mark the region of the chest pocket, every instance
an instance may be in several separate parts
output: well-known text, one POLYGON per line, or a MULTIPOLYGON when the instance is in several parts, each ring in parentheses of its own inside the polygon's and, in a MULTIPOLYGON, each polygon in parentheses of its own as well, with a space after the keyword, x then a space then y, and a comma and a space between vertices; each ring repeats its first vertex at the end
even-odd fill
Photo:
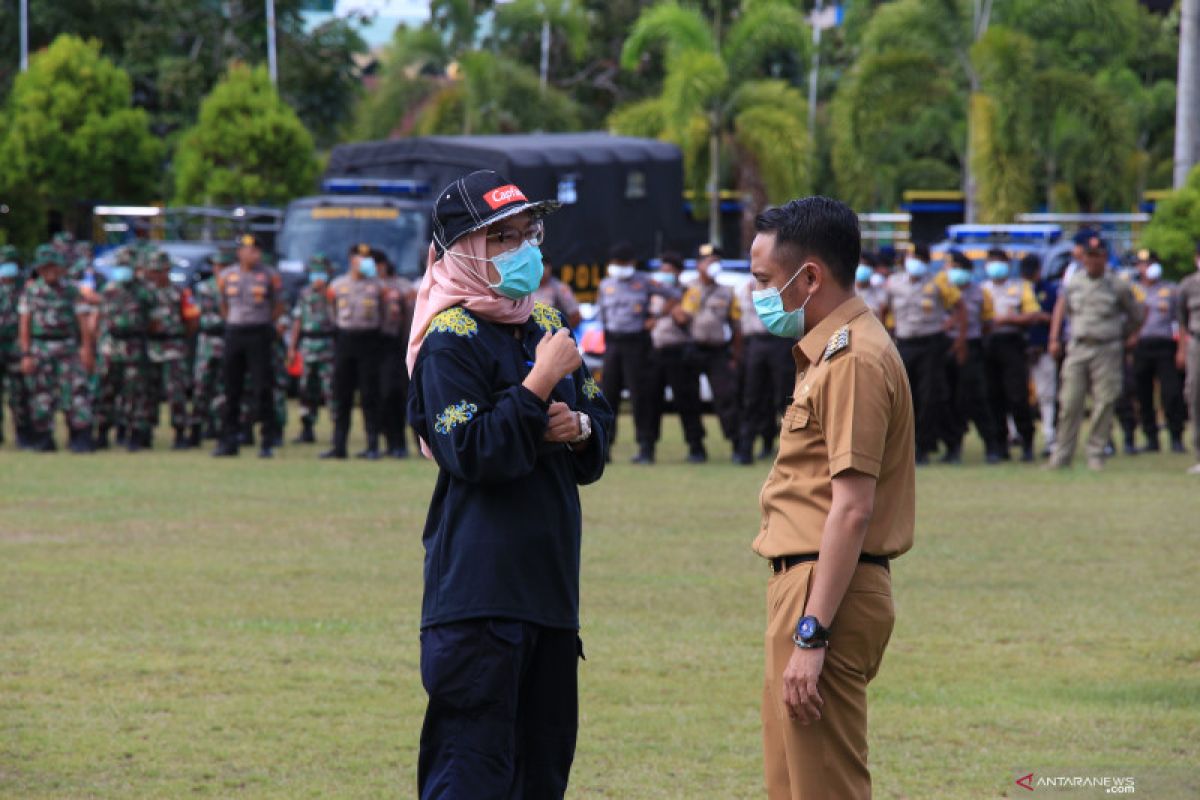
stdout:
POLYGON ((784 428, 789 431, 796 431, 805 429, 809 426, 811 413, 807 406, 797 405, 791 405, 788 409, 784 416, 782 423, 784 428))

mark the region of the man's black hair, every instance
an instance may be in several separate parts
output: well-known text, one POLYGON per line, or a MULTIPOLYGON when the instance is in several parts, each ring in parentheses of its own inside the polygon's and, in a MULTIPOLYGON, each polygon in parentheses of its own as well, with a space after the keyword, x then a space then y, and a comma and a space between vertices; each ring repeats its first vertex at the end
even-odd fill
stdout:
POLYGON ((973 272, 974 266, 971 260, 962 252, 956 249, 955 250, 951 250, 949 254, 956 267, 973 272))
POLYGON ((996 247, 988 249, 987 256, 989 260, 1009 261, 1009 256, 1002 248, 996 247))
POLYGON ((684 259, 682 255, 675 251, 667 251, 661 254, 660 261, 663 264, 670 264, 682 271, 684 268, 684 259))
POLYGON ((914 257, 924 262, 929 263, 931 260, 930 248, 928 244, 929 243, 919 242, 913 244, 912 249, 914 257))
POLYGON ((1039 275, 1041 268, 1041 260, 1039 256, 1033 253, 1028 253, 1020 260, 1019 267, 1020 274, 1023 279, 1032 281, 1039 275))
POLYGON ((611 247, 609 253, 609 261, 613 263, 624 264, 631 264, 636 262, 636 255, 633 246, 627 242, 618 242, 611 247))
POLYGON ((763 211, 755 220, 756 232, 775 234, 774 250, 786 249, 788 259, 798 262, 811 255, 818 256, 830 269, 837 283, 844 288, 852 287, 861 252, 861 234, 857 215, 845 204, 827 197, 814 196, 791 201, 781 206, 763 211))

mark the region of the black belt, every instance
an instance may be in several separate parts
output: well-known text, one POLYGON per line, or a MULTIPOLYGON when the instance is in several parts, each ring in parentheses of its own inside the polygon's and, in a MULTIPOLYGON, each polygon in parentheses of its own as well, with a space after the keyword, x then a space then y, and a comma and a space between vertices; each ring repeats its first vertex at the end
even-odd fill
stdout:
MULTIPOLYGON (((776 557, 768 559, 773 573, 778 574, 799 564, 817 561, 819 554, 811 553, 776 557)), ((879 556, 862 553, 859 557, 859 563, 874 564, 890 571, 889 558, 885 556, 879 556)))
POLYGON ((301 332, 300 336, 303 339, 326 339, 335 337, 335 332, 301 332))
POLYGON ((42 341, 73 341, 76 337, 68 334, 66 335, 36 335, 32 336, 32 339, 42 341))

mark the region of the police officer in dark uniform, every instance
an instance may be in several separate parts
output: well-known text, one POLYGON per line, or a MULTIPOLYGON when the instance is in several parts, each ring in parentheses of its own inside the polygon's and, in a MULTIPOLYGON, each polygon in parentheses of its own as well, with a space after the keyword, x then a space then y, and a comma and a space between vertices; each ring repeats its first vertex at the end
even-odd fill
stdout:
MULTIPOLYGON (((654 463, 654 444, 651 420, 652 404, 644 391, 651 348, 650 329, 655 321, 650 316, 650 298, 670 294, 646 275, 637 273, 635 252, 630 244, 621 243, 611 249, 607 276, 600 284, 597 301, 600 321, 605 331, 605 352, 603 364, 602 391, 612 405, 615 420, 619 413, 622 390, 629 390, 639 449, 633 463, 648 464, 654 463)), ((616 437, 615 421, 613 441, 616 437)))
POLYGON ((1155 382, 1158 387, 1170 437, 1172 452, 1186 453, 1182 438, 1185 419, 1185 410, 1180 372, 1176 367, 1176 346, 1174 328, 1178 315, 1179 286, 1163 279, 1163 268, 1155 253, 1142 251, 1139 256, 1140 283, 1134 286, 1135 297, 1143 304, 1143 321, 1133 353, 1133 376, 1147 451, 1156 453, 1160 450, 1158 417, 1155 405, 1155 382))
POLYGON ((357 244, 349 252, 349 271, 334 281, 327 291, 333 304, 337 332, 335 344, 334 386, 335 398, 335 429, 332 449, 321 454, 322 459, 345 459, 355 392, 359 392, 368 447, 356 456, 369 460, 379 460, 379 425, 378 408, 382 357, 381 340, 385 298, 383 285, 377 279, 377 266, 369 244, 357 244))
POLYGON ((720 284, 716 279, 722 270, 720 250, 713 245, 707 244, 700 247, 697 265, 698 279, 684 294, 682 308, 690 318, 690 329, 696 352, 697 367, 708 379, 713 403, 723 434, 733 447, 733 457, 737 461, 738 406, 737 364, 741 350, 740 308, 732 287, 720 284))
POLYGON ((274 371, 273 344, 276 336, 275 321, 283 312, 282 279, 277 271, 261 264, 262 254, 257 238, 250 233, 238 238, 237 267, 223 270, 217 280, 225 323, 224 376, 226 399, 221 440, 213 455, 219 457, 238 456, 242 399, 247 372, 252 376, 253 408, 262 427, 260 458, 273 457, 272 444, 280 437, 273 402, 274 371))

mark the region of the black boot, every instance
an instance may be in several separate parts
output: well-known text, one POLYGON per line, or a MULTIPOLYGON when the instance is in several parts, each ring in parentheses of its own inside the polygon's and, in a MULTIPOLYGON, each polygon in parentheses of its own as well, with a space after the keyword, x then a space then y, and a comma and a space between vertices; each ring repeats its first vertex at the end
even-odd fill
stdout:
POLYGON ((94 447, 96 451, 107 450, 110 448, 109 437, 109 426, 102 426, 98 428, 97 436, 94 443, 94 447))
POLYGON ((239 453, 239 446, 236 438, 221 440, 212 453, 212 457, 236 457, 239 453))
POLYGON ((1157 433, 1156 435, 1147 437, 1147 442, 1144 450, 1145 452, 1156 453, 1160 452, 1160 445, 1157 433))
POLYGON ((374 461, 380 458, 378 447, 378 440, 377 436, 369 436, 368 441, 367 448, 356 455, 357 458, 361 459, 374 461))
POLYGON ((191 448, 198 448, 202 445, 203 439, 203 430, 201 424, 193 424, 190 429, 188 441, 188 446, 191 448))
POLYGON ((690 446, 687 458, 687 463, 697 464, 706 463, 708 459, 708 455, 703 443, 697 443, 690 446))
POLYGON ((259 459, 270 459, 274 456, 271 440, 267 437, 263 437, 263 443, 259 450, 258 455, 259 459))
POLYGON ((94 450, 90 428, 84 428, 72 432, 70 450, 72 453, 81 454, 90 454, 94 450))
MULTIPOLYGON (((1183 454, 1187 452, 1186 448, 1183 441, 1182 436, 1172 436, 1171 441, 1171 452, 1177 454, 1183 454)), ((1200 424, 1200 423, 1193 423, 1196 424, 1200 424)))
POLYGON ((655 464, 655 449, 653 445, 648 445, 644 444, 639 446, 639 452, 630 462, 634 464, 651 465, 655 464))
POLYGON ((315 439, 312 421, 305 419, 302 422, 302 432, 293 440, 292 444, 304 444, 315 443, 315 439))
POLYGON ((1136 444, 1133 435, 1129 435, 1125 437, 1124 446, 1124 455, 1133 456, 1137 455, 1140 451, 1136 444))
POLYGON ((328 450, 321 453, 317 458, 324 460, 328 460, 332 459, 337 460, 343 460, 347 458, 347 453, 345 448, 339 448, 335 445, 328 450))
POLYGON ((174 441, 171 449, 178 451, 189 449, 191 446, 185 427, 176 427, 174 441))

